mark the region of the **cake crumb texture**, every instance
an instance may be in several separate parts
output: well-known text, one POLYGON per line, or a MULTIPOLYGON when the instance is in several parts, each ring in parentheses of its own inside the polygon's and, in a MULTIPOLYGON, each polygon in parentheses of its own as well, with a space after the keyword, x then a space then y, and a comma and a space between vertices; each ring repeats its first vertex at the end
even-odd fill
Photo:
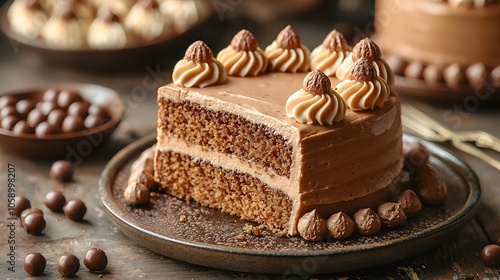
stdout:
POLYGON ((240 216, 242 220, 253 221, 263 225, 270 230, 277 232, 287 228, 292 206, 288 197, 280 191, 270 189, 261 181, 246 174, 222 169, 204 161, 198 160, 186 155, 165 151, 158 151, 156 159, 157 170, 163 170, 155 175, 157 180, 172 196, 188 200, 192 199, 202 205, 217 209, 227 214, 240 216))
POLYGON ((267 170, 272 169, 277 175, 289 178, 292 160, 292 148, 288 141, 263 124, 253 123, 240 116, 224 112, 210 110, 199 105, 188 101, 175 102, 164 98, 159 98, 160 107, 158 119, 158 124, 162 132, 190 143, 198 145, 220 153, 229 154, 254 163, 267 170))

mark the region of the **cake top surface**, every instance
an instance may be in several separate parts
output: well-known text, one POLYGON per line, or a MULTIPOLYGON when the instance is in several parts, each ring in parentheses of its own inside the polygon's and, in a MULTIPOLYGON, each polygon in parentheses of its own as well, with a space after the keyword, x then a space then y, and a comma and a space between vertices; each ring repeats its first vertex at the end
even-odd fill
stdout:
POLYGON ((229 111, 233 113, 258 116, 259 122, 265 116, 274 118, 276 127, 291 124, 307 135, 314 134, 322 130, 332 130, 332 125, 340 129, 365 118, 391 112, 397 100, 386 83, 377 66, 376 70, 372 64, 380 61, 380 50, 376 44, 368 38, 361 40, 354 48, 351 59, 350 48, 342 34, 334 29, 330 32, 312 54, 302 42, 297 32, 289 24, 279 33, 274 41, 262 51, 257 40, 250 31, 244 29, 234 35, 230 45, 219 52, 215 59, 213 50, 202 41, 196 41, 188 47, 183 58, 175 65, 172 76, 174 82, 159 91, 159 98, 170 99, 177 101, 185 99, 208 105, 216 110, 229 111), (342 68, 344 72, 349 73, 348 77, 335 73, 342 68), (353 85, 346 78, 351 78, 361 84, 353 85), (331 51, 317 53, 319 47, 331 51), (337 93, 337 86, 342 86, 341 92, 337 93), (346 111, 346 105, 351 109, 346 111))

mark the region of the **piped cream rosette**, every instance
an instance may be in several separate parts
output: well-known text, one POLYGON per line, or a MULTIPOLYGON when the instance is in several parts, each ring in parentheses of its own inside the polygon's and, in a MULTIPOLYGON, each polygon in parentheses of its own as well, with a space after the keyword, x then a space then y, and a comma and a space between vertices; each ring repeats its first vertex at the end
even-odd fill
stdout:
POLYGON ((389 85, 394 85, 394 75, 391 69, 385 60, 381 58, 381 53, 379 48, 370 38, 365 38, 359 42, 355 45, 352 52, 349 57, 344 60, 339 66, 336 72, 337 79, 344 80, 349 76, 351 69, 356 61, 362 57, 368 59, 372 64, 376 71, 377 75, 384 79, 389 85))
POLYGON ((268 64, 268 60, 263 51, 259 46, 258 42, 250 31, 243 29, 234 36, 230 45, 219 52, 216 59, 223 64, 229 76, 239 76, 243 77, 248 76, 257 76, 258 74, 266 71, 268 64))
POLYGON ((362 57, 356 61, 351 69, 349 77, 345 80, 339 83, 335 89, 344 100, 349 108, 354 111, 372 110, 378 107, 382 108, 390 95, 390 88, 385 80, 378 76, 372 63, 367 59, 362 57))
POLYGON ((216 83, 220 83, 224 82, 227 76, 226 71, 223 65, 213 57, 213 52, 204 42, 199 40, 190 45, 186 51, 183 59, 177 62, 173 70, 172 79, 175 84, 184 87, 198 87, 202 88, 216 83))
POLYGON ((341 96, 332 89, 330 79, 324 73, 319 70, 312 70, 304 79, 302 88, 291 95, 288 99, 285 105, 286 113, 288 117, 293 118, 299 123, 310 124, 331 125, 344 119, 346 112, 346 105, 341 96))
POLYGON ((281 31, 271 45, 267 46, 265 50, 265 53, 269 61, 271 71, 290 72, 294 73, 300 71, 308 71, 310 67, 310 52, 308 48, 302 44, 301 39, 292 27, 289 25, 281 31))
POLYGON ((341 64, 346 58, 350 58, 351 50, 344 37, 341 33, 334 29, 327 35, 322 44, 314 49, 311 53, 311 69, 318 69, 325 73, 328 76, 334 76, 338 68, 341 64))

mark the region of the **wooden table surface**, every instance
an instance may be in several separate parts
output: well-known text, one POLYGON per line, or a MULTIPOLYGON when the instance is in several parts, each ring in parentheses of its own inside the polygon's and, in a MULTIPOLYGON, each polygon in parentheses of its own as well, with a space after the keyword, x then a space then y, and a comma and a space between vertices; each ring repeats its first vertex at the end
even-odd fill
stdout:
MULTIPOLYGON (((122 94, 127 103, 127 115, 109 143, 89 156, 84 156, 75 170, 73 182, 62 184, 49 177, 49 169, 52 161, 37 161, 17 157, 3 150, 0 156, 0 239, 1 249, 0 276, 9 279, 21 279, 30 278, 22 268, 23 259, 29 252, 40 251, 47 259, 48 264, 44 275, 35 279, 49 279, 60 278, 55 268, 56 258, 65 253, 72 253, 81 258, 90 247, 99 247, 106 251, 109 257, 109 265, 102 277, 106 279, 266 279, 282 278, 291 279, 307 279, 310 275, 287 276, 277 275, 263 275, 219 270, 188 264, 156 254, 136 244, 119 231, 104 211, 97 193, 98 179, 104 167, 114 154, 129 144, 154 130, 156 119, 156 88, 169 82, 173 63, 181 57, 187 45, 195 39, 202 38, 216 51, 228 44, 233 34, 243 27, 252 30, 263 44, 269 43, 286 24, 292 23, 308 47, 318 45, 333 25, 331 20, 307 15, 260 24, 232 17, 217 17, 211 24, 182 40, 173 42, 153 60, 108 69, 107 61, 92 61, 91 69, 82 70, 83 64, 63 65, 47 54, 29 50, 4 37, 0 36, 0 91, 4 92, 42 83, 63 82, 95 83, 113 88, 122 94), (7 164, 14 164, 17 179, 16 194, 28 197, 33 206, 44 210, 47 224, 44 234, 40 236, 27 235, 17 219, 15 233, 15 272, 10 271, 7 261, 9 229, 7 215, 7 164), (77 197, 85 201, 88 209, 84 222, 72 222, 62 215, 50 212, 42 203, 45 194, 51 190, 62 190, 68 199, 77 197)), ((476 216, 456 233, 455 237, 436 247, 414 257, 384 266, 338 274, 312 276, 319 279, 362 279, 366 278, 399 279, 500 279, 500 269, 485 267, 480 255, 482 248, 500 238, 500 172, 478 159, 455 150, 454 154, 470 165, 481 179, 483 195, 476 216)), ((459 130, 480 129, 500 137, 500 110, 482 104, 477 108, 461 116, 459 130)), ((437 105, 403 98, 404 102, 409 102, 443 123, 443 114, 457 107, 455 103, 437 105)), ((81 279, 93 279, 100 277, 83 268, 76 275, 81 279)), ((334 11, 323 11, 322 16, 335 14, 334 11)), ((350 29, 355 37, 362 29, 350 29)), ((364 20, 369 20, 369 12, 364 20)), ((342 29, 345 25, 335 25, 342 29)))

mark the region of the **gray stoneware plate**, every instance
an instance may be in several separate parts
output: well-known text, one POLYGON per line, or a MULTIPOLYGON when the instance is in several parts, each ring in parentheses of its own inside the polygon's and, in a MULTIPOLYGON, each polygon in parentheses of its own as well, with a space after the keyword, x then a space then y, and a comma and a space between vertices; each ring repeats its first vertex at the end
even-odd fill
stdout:
POLYGON ((210 267, 245 272, 283 274, 318 274, 357 270, 390 263, 410 257, 429 249, 456 235, 456 231, 472 218, 480 198, 480 184, 478 178, 470 168, 452 154, 435 144, 423 141, 410 135, 403 136, 405 141, 414 140, 421 141, 432 154, 431 163, 439 169, 440 175, 447 185, 449 195, 444 205, 440 207, 425 207, 419 215, 405 223, 402 227, 391 230, 384 230, 373 236, 361 236, 356 234, 346 241, 331 241, 316 243, 308 242, 298 237, 288 238, 279 238, 264 230, 262 238, 244 234, 243 228, 246 223, 233 216, 222 214, 214 210, 193 203, 189 204, 164 194, 145 207, 130 207, 124 203, 123 193, 128 177, 131 163, 138 158, 141 152, 155 143, 154 134, 133 143, 115 155, 104 169, 99 182, 99 192, 105 210, 123 233, 136 242, 153 251, 168 257, 190 263, 210 267), (185 216, 185 221, 181 222, 180 216, 185 216))

